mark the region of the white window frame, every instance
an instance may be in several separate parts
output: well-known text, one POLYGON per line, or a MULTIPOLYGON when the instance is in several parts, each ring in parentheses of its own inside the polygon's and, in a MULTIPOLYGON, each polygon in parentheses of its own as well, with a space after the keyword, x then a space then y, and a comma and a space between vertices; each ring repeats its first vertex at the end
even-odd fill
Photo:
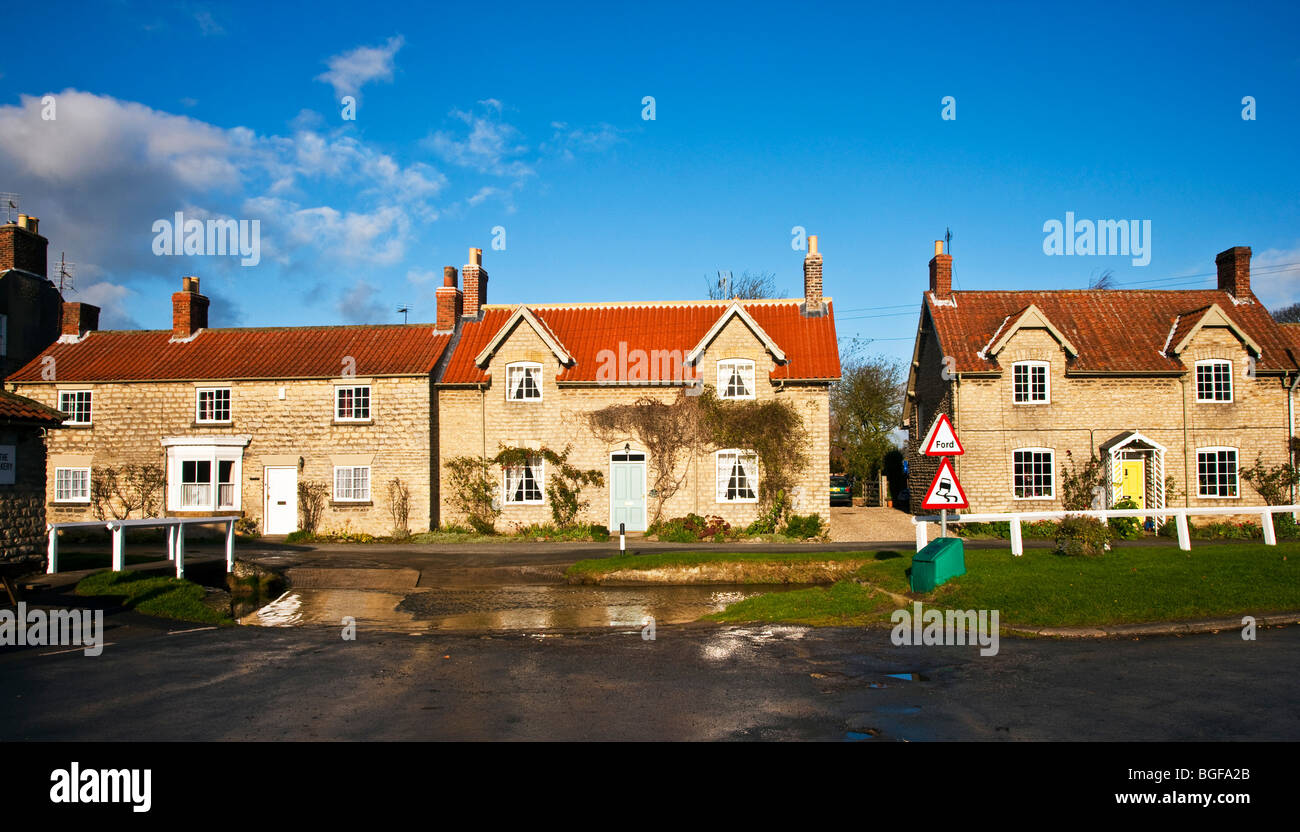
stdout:
POLYGON ((334 420, 338 422, 372 422, 373 389, 371 384, 358 384, 356 385, 336 385, 334 389, 334 420), (356 398, 356 392, 363 389, 366 391, 365 398, 365 416, 356 416, 346 417, 341 415, 340 404, 340 397, 343 392, 349 390, 353 391, 353 413, 357 411, 356 398))
POLYGON ((372 465, 336 465, 333 469, 333 484, 332 493, 334 503, 368 503, 372 501, 372 488, 373 484, 372 465), (339 472, 344 471, 349 471, 353 486, 356 482, 357 472, 365 470, 365 495, 341 496, 339 489, 339 472))
POLYGON ((542 373, 543 365, 537 362, 527 361, 513 362, 506 365, 506 378, 505 391, 506 401, 512 403, 530 403, 543 401, 544 391, 542 381, 542 373), (528 397, 518 398, 511 396, 515 386, 512 376, 516 376, 521 371, 528 374, 535 375, 534 382, 537 395, 528 397))
POLYGON ((242 505, 242 455, 248 438, 240 437, 227 438, 203 438, 196 441, 185 439, 183 444, 174 440, 163 440, 167 448, 166 470, 167 482, 166 502, 168 511, 238 511, 242 505), (209 488, 209 498, 205 504, 186 503, 183 479, 183 469, 186 462, 206 462, 210 463, 209 488), (220 467, 223 462, 231 463, 230 482, 232 498, 227 504, 221 501, 220 467))
POLYGON ((1055 452, 1053 448, 1039 447, 1022 447, 1013 449, 1011 456, 1011 479, 1013 499, 1024 501, 1046 501, 1055 500, 1055 488, 1057 476, 1055 461, 1055 452), (1022 453, 1047 454, 1050 460, 1048 468, 1051 474, 1050 487, 1050 493, 1043 495, 1020 496, 1016 494, 1016 455, 1022 453))
POLYGON ((540 456, 531 457, 526 467, 531 471, 539 496, 534 499, 528 499, 516 500, 512 498, 513 490, 510 486, 510 471, 522 471, 523 466, 503 466, 502 473, 502 485, 503 503, 510 505, 541 505, 545 503, 545 459, 540 456))
POLYGON ((195 390, 195 422, 199 424, 231 424, 233 417, 233 396, 231 387, 200 387, 195 390), (226 419, 212 418, 206 419, 202 417, 203 410, 201 402, 204 394, 213 394, 213 401, 212 410, 214 414, 218 411, 218 399, 217 394, 225 392, 226 419))
POLYGON ((68 466, 55 468, 55 476, 54 503, 88 504, 91 500, 91 468, 85 467, 68 466), (59 475, 66 472, 84 473, 84 496, 59 496, 59 475))
POLYGON ((1198 499, 1223 499, 1227 500, 1240 499, 1241 495, 1240 456, 1239 449, 1231 446, 1209 446, 1196 448, 1196 476, 1197 488, 1196 495, 1198 499), (1225 452, 1232 452, 1233 476, 1231 487, 1234 493, 1230 495, 1209 494, 1203 493, 1200 468, 1201 464, 1201 455, 1212 453, 1216 455, 1225 452))
POLYGON ((743 503, 758 503, 759 485, 758 456, 756 452, 748 449, 731 448, 716 451, 714 468, 715 472, 715 502, 724 504, 743 503), (744 458, 753 460, 752 475, 749 468, 742 463, 742 470, 746 477, 749 490, 753 495, 752 497, 726 497, 727 486, 723 481, 723 476, 720 471, 723 456, 730 457, 732 461, 725 476, 729 479, 737 461, 744 458))
POLYGON ((1222 404, 1229 404, 1233 402, 1235 393, 1234 388, 1234 376, 1233 361, 1226 359, 1205 359, 1195 362, 1195 379, 1196 399, 1197 403, 1222 404), (1203 398, 1201 394, 1200 376, 1202 366, 1208 369, 1215 366, 1227 366, 1227 399, 1214 398, 1213 379, 1213 371, 1211 370, 1211 383, 1212 389, 1210 398, 1203 398))
POLYGON ((93 425, 94 415, 94 391, 87 389, 80 389, 76 390, 58 390, 59 411, 69 413, 69 418, 64 421, 63 425, 93 425), (71 396, 76 397, 82 394, 86 395, 87 417, 84 421, 77 419, 75 410, 64 410, 64 396, 71 396))
POLYGON ((756 400, 756 378, 755 363, 752 359, 735 358, 719 359, 716 363, 716 387, 719 398, 727 400, 756 400), (730 375, 733 371, 739 373, 741 380, 747 387, 747 395, 727 395, 727 388, 730 382, 730 375), (727 381, 724 385, 724 372, 727 372, 727 381))
POLYGON ((1049 362, 1036 360, 1027 360, 1012 363, 1012 382, 1013 404, 1020 405, 1028 405, 1051 404, 1051 367, 1049 362), (1024 368, 1028 374, 1028 390, 1027 395, 1032 397, 1021 400, 1017 398, 1015 375, 1018 368, 1024 368), (1044 391, 1042 400, 1033 398, 1033 373, 1036 368, 1041 368, 1043 371, 1044 391))

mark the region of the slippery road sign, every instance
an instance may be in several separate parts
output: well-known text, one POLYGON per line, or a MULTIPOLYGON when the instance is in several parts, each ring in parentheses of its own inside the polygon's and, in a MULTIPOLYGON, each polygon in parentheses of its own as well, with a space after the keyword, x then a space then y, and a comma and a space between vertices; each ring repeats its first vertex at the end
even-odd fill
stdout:
POLYGON ((964 451, 946 414, 940 413, 927 435, 923 443, 923 453, 927 455, 949 456, 962 455, 964 451))
POLYGON ((943 509, 962 509, 970 507, 968 501, 948 458, 944 458, 922 504, 923 508, 928 510, 943 509))

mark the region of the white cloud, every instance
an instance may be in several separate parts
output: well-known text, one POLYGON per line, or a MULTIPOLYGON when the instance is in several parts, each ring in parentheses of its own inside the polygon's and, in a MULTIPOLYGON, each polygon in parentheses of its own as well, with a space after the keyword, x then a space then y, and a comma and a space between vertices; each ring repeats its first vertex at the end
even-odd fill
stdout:
POLYGON ((1253 254, 1251 266, 1252 276, 1252 291, 1264 304, 1267 308, 1273 311, 1300 301, 1300 241, 1288 249, 1273 248, 1253 254))
MULTIPOLYGON (((302 129, 290 136, 261 136, 243 127, 224 128, 106 96, 68 90, 57 94, 58 120, 42 121, 39 97, 23 96, 18 106, 0 106, 0 181, 24 195, 23 209, 41 218, 53 251, 67 251, 70 260, 120 280, 135 273, 173 277, 188 268, 182 259, 152 255, 152 221, 171 217, 178 209, 195 218, 209 215, 262 220, 263 259, 307 269, 324 257, 348 256, 353 263, 391 263, 401 258, 416 223, 436 220, 439 211, 432 203, 446 185, 445 176, 424 161, 407 165, 351 136, 302 129), (346 210, 329 205, 337 200, 346 210)), ((222 267, 210 258, 197 268, 211 273, 222 267)))
POLYGON ((194 18, 199 26, 201 33, 205 36, 213 36, 226 34, 223 26, 216 20, 211 12, 207 10, 200 10, 194 13, 194 18))
POLYGON ((383 46, 369 47, 358 47, 331 57, 326 62, 330 68, 315 79, 330 84, 334 89, 336 99, 346 95, 357 95, 363 85, 375 81, 392 81, 395 55, 405 43, 401 35, 390 38, 383 46))
POLYGON ((453 110, 450 115, 466 125, 466 130, 456 132, 440 130, 425 138, 422 144, 445 160, 455 165, 498 176, 522 178, 532 175, 534 171, 531 165, 519 158, 528 153, 529 148, 521 140, 520 130, 499 119, 502 104, 494 99, 480 101, 482 113, 453 110))
POLYGON ((552 122, 553 133, 550 142, 543 146, 543 151, 556 152, 567 160, 572 160, 578 153, 591 152, 603 152, 623 140, 622 131, 618 128, 603 122, 591 127, 575 127, 562 122, 552 122))

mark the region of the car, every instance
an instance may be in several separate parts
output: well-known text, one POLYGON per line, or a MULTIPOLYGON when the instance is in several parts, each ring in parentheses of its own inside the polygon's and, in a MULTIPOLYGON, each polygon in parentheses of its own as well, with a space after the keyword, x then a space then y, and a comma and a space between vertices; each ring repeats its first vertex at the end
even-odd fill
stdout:
POLYGON ((844 475, 830 475, 830 505, 852 505, 851 486, 851 482, 850 478, 844 475))
POLYGON ((903 511, 910 511, 910 491, 907 487, 901 489, 896 495, 894 501, 894 507, 903 511))

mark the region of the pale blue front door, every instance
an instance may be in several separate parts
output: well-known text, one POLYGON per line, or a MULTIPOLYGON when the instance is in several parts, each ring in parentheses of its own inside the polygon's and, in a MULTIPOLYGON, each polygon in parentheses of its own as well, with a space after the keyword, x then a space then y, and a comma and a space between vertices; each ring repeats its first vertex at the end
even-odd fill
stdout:
POLYGON ((646 531, 645 454, 636 452, 618 452, 611 456, 610 476, 611 492, 611 533, 617 534, 621 523, 627 531, 646 531))

